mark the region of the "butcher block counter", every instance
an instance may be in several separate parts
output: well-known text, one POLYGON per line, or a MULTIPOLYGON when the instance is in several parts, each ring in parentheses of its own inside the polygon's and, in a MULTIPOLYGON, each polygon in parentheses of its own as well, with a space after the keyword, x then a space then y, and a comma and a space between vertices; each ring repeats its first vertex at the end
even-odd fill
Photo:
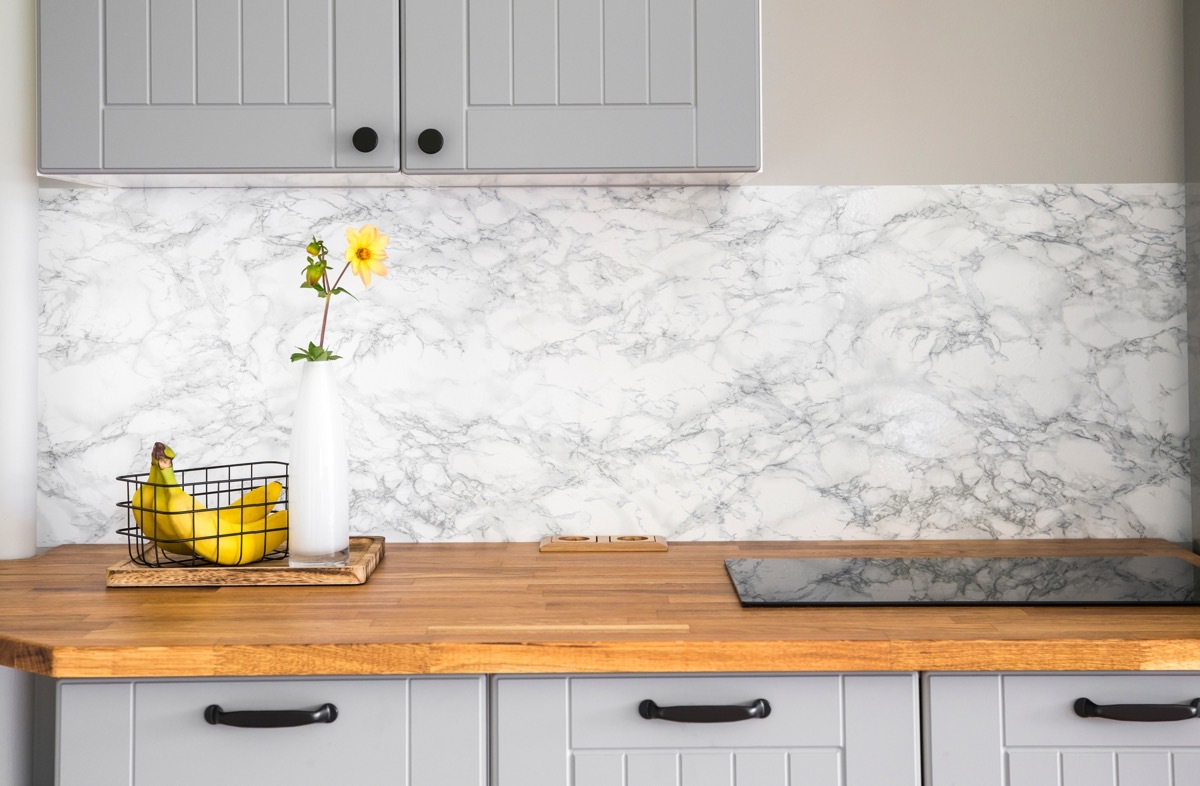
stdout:
POLYGON ((741 608, 722 561, 729 557, 872 556, 1181 555, 1200 565, 1196 557, 1164 540, 838 542, 675 542, 663 553, 539 553, 537 543, 388 544, 385 558, 364 586, 171 588, 105 588, 105 569, 127 557, 124 545, 64 545, 30 559, 0 563, 0 664, 51 677, 76 678, 309 675, 854 671, 1119 671, 1200 670, 1200 607, 1033 607, 741 608))

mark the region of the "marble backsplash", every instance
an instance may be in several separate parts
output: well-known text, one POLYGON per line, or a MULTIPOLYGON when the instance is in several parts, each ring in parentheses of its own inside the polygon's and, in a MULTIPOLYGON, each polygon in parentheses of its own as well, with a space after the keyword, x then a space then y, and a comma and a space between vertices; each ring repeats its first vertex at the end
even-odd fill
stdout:
POLYGON ((1190 536, 1183 187, 1178 185, 1060 186, 644 188, 44 190, 41 208, 39 543, 116 541, 120 473, 144 470, 154 440, 172 443, 183 466, 285 457, 299 369, 287 356, 318 333, 319 301, 300 284, 306 241, 315 232, 341 258, 345 226, 374 223, 391 236, 390 276, 333 303, 329 345, 343 356, 341 378, 352 458, 352 529, 400 540, 532 540, 546 533, 647 533, 678 539, 787 539, 1190 536))

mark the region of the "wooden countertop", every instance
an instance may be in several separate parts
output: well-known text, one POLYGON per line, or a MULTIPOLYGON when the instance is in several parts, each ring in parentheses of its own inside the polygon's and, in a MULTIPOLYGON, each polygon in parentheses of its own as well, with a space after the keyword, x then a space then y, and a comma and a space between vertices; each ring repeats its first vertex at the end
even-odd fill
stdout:
POLYGON ((105 568, 125 557, 125 546, 63 545, 35 558, 0 563, 0 664, 54 677, 112 677, 345 674, 770 671, 1103 670, 1200 670, 1200 609, 1183 607, 1127 608, 1005 607, 990 608, 742 609, 724 570, 725 557, 1178 554, 1200 565, 1200 559, 1165 541, 1036 541, 804 542, 674 543, 665 554, 538 554, 536 544, 388 544, 385 558, 366 586, 350 587, 105 588, 105 568))

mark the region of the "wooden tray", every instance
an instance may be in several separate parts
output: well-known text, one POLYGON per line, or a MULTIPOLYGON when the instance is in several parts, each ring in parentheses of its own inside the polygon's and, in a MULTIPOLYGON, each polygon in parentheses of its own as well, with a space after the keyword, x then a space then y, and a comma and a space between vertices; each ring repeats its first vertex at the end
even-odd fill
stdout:
POLYGON ((542 537, 539 547, 539 552, 585 552, 589 553, 602 552, 661 552, 669 550, 666 539, 661 536, 627 535, 592 536, 559 535, 542 537))
POLYGON ((349 564, 341 567, 290 567, 285 560, 234 567, 148 567, 136 564, 130 559, 107 568, 107 587, 226 586, 305 585, 356 585, 365 583, 384 555, 384 537, 351 537, 349 564))

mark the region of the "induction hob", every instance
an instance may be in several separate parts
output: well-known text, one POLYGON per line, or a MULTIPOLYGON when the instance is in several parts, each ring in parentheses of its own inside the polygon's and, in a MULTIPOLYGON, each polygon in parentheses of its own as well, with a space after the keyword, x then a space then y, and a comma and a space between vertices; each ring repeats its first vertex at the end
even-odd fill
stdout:
POLYGON ((908 558, 800 558, 726 559, 726 566, 743 606, 877 606, 942 605, 951 606, 1042 605, 1200 605, 1197 588, 1200 570, 1179 557, 1137 557, 960 557, 908 558))

